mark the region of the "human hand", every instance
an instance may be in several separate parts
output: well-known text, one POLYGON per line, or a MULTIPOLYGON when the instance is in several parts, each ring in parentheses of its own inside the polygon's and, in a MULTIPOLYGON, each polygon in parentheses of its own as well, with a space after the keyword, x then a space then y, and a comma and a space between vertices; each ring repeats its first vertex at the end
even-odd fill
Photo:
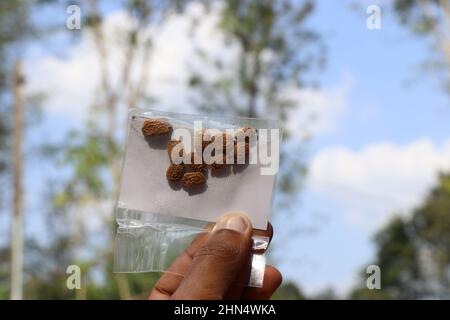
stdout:
MULTIPOLYGON (((269 299, 281 283, 282 277, 279 271, 274 267, 266 265, 263 284, 262 288, 245 287, 238 282, 246 273, 245 267, 251 252, 251 245, 252 225, 248 218, 244 215, 236 213, 230 213, 222 216, 218 221, 210 233, 201 234, 192 243, 175 261, 163 276, 158 281, 150 294, 149 299, 155 300, 174 299, 269 299)), ((270 223, 267 231, 255 231, 256 234, 268 236, 271 240, 274 231, 270 223)))

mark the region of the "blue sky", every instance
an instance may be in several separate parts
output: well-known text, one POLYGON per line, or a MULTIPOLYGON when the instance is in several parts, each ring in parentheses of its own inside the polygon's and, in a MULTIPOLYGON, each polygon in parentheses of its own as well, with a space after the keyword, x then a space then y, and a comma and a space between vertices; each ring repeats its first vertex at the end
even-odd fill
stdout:
MULTIPOLYGON (((366 25, 366 15, 364 6, 357 10, 350 9, 348 5, 332 5, 326 1, 321 1, 310 25, 317 26, 325 37, 329 52, 327 67, 321 78, 321 83, 324 88, 335 86, 346 75, 351 77, 352 85, 347 95, 345 110, 336 116, 332 130, 317 134, 308 149, 311 160, 327 148, 344 148, 354 156, 382 143, 398 148, 399 153, 408 152, 415 148, 417 141, 424 139, 439 149, 449 140, 450 99, 441 92, 432 74, 421 72, 419 64, 429 55, 430 45, 426 39, 417 38, 408 30, 400 26, 395 16, 382 5, 382 30, 367 30, 366 25)), ((415 190, 400 196, 394 192, 385 192, 380 188, 373 188, 354 183, 346 183, 345 175, 340 178, 321 182, 325 190, 310 190, 308 183, 298 202, 298 222, 308 224, 318 212, 322 216, 320 225, 314 234, 292 239, 287 250, 284 243, 274 241, 275 249, 277 244, 291 254, 280 266, 286 277, 297 280, 301 287, 308 292, 317 292, 329 286, 339 293, 345 293, 355 280, 355 272, 366 268, 373 257, 374 250, 371 240, 374 231, 382 225, 377 217, 381 215, 387 216, 394 211, 408 213, 424 194, 419 185, 431 186, 434 171, 419 179, 412 175, 398 178, 394 175, 383 179, 386 184, 404 179, 406 184, 411 183, 419 186, 415 190), (346 216, 350 213, 357 219, 363 219, 368 226, 362 227, 349 222, 346 216)), ((379 171, 390 165, 392 159, 379 147, 379 157, 386 156, 385 162, 378 167, 379 171)), ((287 219, 281 218, 276 223, 275 230, 285 229, 287 219)), ((450 160, 446 152, 441 159, 450 160)), ((383 173, 374 171, 374 175, 383 173)), ((372 156, 367 156, 366 163, 372 156)), ((378 155, 374 151, 372 157, 378 155)))
POLYGON ((438 89, 432 74, 421 73, 419 64, 429 56, 429 42, 412 34, 409 30, 400 26, 396 17, 382 6, 382 29, 369 31, 365 24, 366 15, 364 11, 354 11, 345 6, 330 6, 321 1, 314 17, 314 24, 323 30, 329 50, 328 66, 321 79, 324 86, 334 83, 342 73, 350 73, 355 79, 355 87, 352 92, 350 109, 341 121, 343 125, 337 134, 315 138, 317 144, 345 143, 349 147, 358 148, 372 141, 387 140, 403 143, 422 135, 431 137, 439 141, 447 137, 447 120, 449 119, 448 100, 438 89))
MULTIPOLYGON (((445 169, 450 161, 450 135, 447 130, 450 117, 449 97, 441 92, 432 74, 422 73, 418 65, 428 56, 430 45, 426 39, 418 38, 399 25, 396 17, 382 5, 382 29, 378 30, 367 30, 365 5, 353 10, 348 0, 331 5, 329 1, 321 0, 310 22, 311 26, 322 33, 328 49, 327 68, 319 75, 320 89, 311 91, 305 95, 306 108, 319 116, 318 126, 313 131, 313 139, 307 146, 306 160, 310 167, 310 173, 305 182, 305 189, 294 203, 296 213, 293 217, 285 215, 274 217, 275 234, 273 259, 286 278, 296 282, 308 293, 316 293, 328 287, 343 295, 355 281, 356 272, 366 267, 373 257, 372 235, 395 211, 406 215, 417 204, 434 181, 434 176, 438 169, 445 169)), ((69 42, 65 28, 56 41, 33 47, 27 56, 26 65, 29 86, 32 90, 49 92, 49 100, 44 109, 46 119, 28 140, 32 144, 42 141, 61 141, 68 129, 81 125, 95 81, 95 59, 91 58, 92 49, 87 41, 69 42), (85 70, 90 70, 93 76, 86 77, 85 70)), ((179 85, 185 73, 182 57, 189 57, 188 41, 180 35, 184 19, 175 19, 161 32, 160 39, 162 46, 155 54, 156 64, 151 79, 167 78, 174 75, 177 81, 161 82, 149 89, 158 96, 165 108, 181 102, 183 98, 183 90, 179 85), (178 37, 176 41, 164 41, 172 37, 178 37)), ((40 215, 42 196, 37 192, 28 192, 26 222, 27 232, 45 239, 44 223, 40 215)), ((27 166, 27 190, 46 190, 46 177, 59 173, 42 160, 39 164, 41 170, 36 170, 36 161, 30 161, 27 166)), ((124 23, 124 18, 112 8, 106 8, 110 14, 110 24, 124 23)), ((206 37, 201 39, 212 47, 221 48, 216 39, 206 37)), ((1 230, 7 231, 7 220, 4 216, 2 225, 1 230)), ((291 126, 300 125, 294 116, 291 126)), ((206 30, 213 19, 206 22, 206 30)))

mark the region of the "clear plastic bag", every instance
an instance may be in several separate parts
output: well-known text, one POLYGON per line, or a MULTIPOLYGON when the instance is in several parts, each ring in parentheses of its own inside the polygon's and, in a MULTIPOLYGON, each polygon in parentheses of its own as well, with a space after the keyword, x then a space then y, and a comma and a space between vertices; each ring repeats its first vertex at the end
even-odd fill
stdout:
MULTIPOLYGON (((267 174, 267 168, 274 166, 267 159, 278 162, 280 136, 279 121, 242 118, 209 117, 138 109, 130 111, 127 147, 123 168, 121 186, 116 212, 118 227, 116 237, 114 261, 114 272, 160 272, 167 271, 172 263, 198 235, 208 232, 208 224, 214 222, 221 214, 231 211, 243 211, 248 215, 255 229, 266 230, 271 205, 276 170, 272 170, 274 174, 267 174), (235 130, 242 127, 251 127, 258 130, 258 143, 254 146, 258 153, 266 153, 266 163, 252 162, 249 158, 246 165, 227 166, 229 170, 217 175, 208 172, 205 187, 196 192, 177 187, 167 182, 166 171, 171 162, 167 152, 166 146, 179 128, 189 129, 194 137, 197 131, 202 129, 235 130), (149 119, 162 119, 171 125, 173 130, 170 134, 152 137, 150 142, 142 133, 143 123, 149 119), (261 130, 270 132, 262 138, 261 130), (202 128, 198 128, 200 120, 202 128)), ((243 285, 262 287, 266 258, 265 253, 269 243, 269 238, 254 235, 250 267, 248 278, 243 285)))

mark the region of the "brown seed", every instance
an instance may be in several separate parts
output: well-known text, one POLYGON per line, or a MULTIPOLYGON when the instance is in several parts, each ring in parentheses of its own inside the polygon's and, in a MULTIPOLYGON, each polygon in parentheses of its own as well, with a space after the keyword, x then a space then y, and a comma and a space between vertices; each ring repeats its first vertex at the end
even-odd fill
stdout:
POLYGON ((248 161, 249 159, 249 143, 247 142, 239 142, 235 144, 234 149, 234 157, 237 164, 239 160, 243 159, 244 161, 248 161))
POLYGON ((234 144, 234 136, 230 134, 226 133, 223 135, 224 147, 224 152, 228 149, 233 150, 234 144))
POLYGON ((223 164, 217 163, 212 163, 211 166, 212 169, 218 171, 216 170, 221 170, 225 168, 226 166, 226 165, 224 162, 223 164))
POLYGON ((237 141, 243 141, 248 142, 250 141, 250 137, 255 137, 257 132, 256 133, 256 129, 251 127, 242 127, 244 128, 240 128, 235 131, 235 135, 237 139, 237 141))
POLYGON ((214 142, 217 137, 217 140, 220 136, 222 137, 223 147, 223 152, 226 152, 227 148, 233 149, 234 140, 234 136, 227 133, 221 133, 215 135, 211 138, 211 142, 214 142))
POLYGON ((235 148, 233 144, 233 149, 232 147, 231 151, 227 151, 224 155, 224 162, 227 164, 234 164, 235 154, 234 148, 235 148))
POLYGON ((212 142, 207 140, 202 140, 202 151, 204 151, 207 146, 212 142))
MULTIPOLYGON (((208 144, 210 144, 209 138, 208 140, 208 135, 206 135, 206 129, 205 129, 200 130, 202 131, 198 130, 194 133, 194 142, 197 143, 199 142, 197 141, 201 141, 202 149, 203 152, 204 150, 208 144)), ((196 145, 195 147, 197 147, 196 145)))
POLYGON ((205 184, 206 180, 206 178, 202 172, 189 172, 184 174, 181 180, 181 184, 182 183, 184 187, 195 187, 200 186, 205 184))
POLYGON ((207 131, 204 129, 200 130, 198 130, 194 132, 194 148, 198 151, 197 145, 199 142, 199 141, 201 142, 202 152, 206 146, 209 142, 207 140, 206 142, 207 136, 205 133, 207 131))
MULTIPOLYGON (((177 140, 172 140, 167 143, 167 149, 169 158, 171 162, 174 162, 172 158, 172 154, 173 148, 179 144, 182 144, 181 141, 177 140)), ((183 151, 183 146, 179 146, 179 151, 178 155, 179 157, 183 157, 184 149, 183 151)))
MULTIPOLYGON (((188 170, 191 172, 203 172, 206 168, 206 164, 203 163, 203 159, 201 158, 201 162, 200 163, 196 163, 196 154, 192 152, 190 154, 190 163, 188 166, 188 170)), ((202 157, 201 156, 200 154, 198 157, 202 157)))
POLYGON ((142 128, 142 132, 144 136, 164 135, 165 134, 172 132, 172 126, 166 120, 162 119, 150 119, 145 121, 142 128))
POLYGON ((223 154, 222 163, 220 163, 216 162, 216 161, 211 164, 211 167, 212 169, 218 171, 216 170, 221 170, 225 168, 227 164, 226 163, 226 156, 224 155, 223 154))
POLYGON ((171 164, 167 170, 166 172, 166 176, 169 181, 177 181, 181 179, 182 179, 183 176, 185 171, 185 168, 183 164, 171 164))

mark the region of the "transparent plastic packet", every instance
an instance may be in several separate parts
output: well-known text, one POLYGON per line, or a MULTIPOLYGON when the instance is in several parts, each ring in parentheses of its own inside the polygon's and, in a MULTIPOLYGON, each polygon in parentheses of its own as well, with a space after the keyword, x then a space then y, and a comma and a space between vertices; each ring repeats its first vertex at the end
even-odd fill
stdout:
MULTIPOLYGON (((123 165, 120 190, 116 211, 117 228, 114 252, 114 272, 121 273, 146 272, 173 272, 170 267, 195 238, 210 232, 212 224, 224 213, 234 211, 246 212, 256 230, 266 230, 272 202, 272 195, 279 164, 279 147, 281 139, 280 121, 245 118, 205 116, 166 112, 144 109, 135 109, 130 111, 126 151, 123 165), (212 146, 211 135, 231 134, 234 152, 226 154, 231 154, 234 162, 230 163, 224 158, 225 165, 216 171, 214 164, 203 163, 202 172, 205 179, 200 187, 187 187, 184 180, 169 182, 167 168, 175 163, 167 146, 173 140, 182 141, 183 159, 191 158, 185 155, 190 152, 198 153, 195 148, 199 146, 203 156, 200 161, 207 162, 208 148, 198 141, 199 133, 201 138, 211 131, 208 143, 212 146), (143 127, 150 121, 163 122, 162 133, 144 132, 143 127), (243 163, 237 147, 241 142, 246 144, 243 163), (252 129, 253 139, 250 134, 243 135, 244 139, 238 138, 243 128, 252 129)), ((252 240, 252 251, 247 264, 246 277, 240 280, 242 285, 253 287, 261 287, 263 282, 269 238, 255 231, 252 240)))

